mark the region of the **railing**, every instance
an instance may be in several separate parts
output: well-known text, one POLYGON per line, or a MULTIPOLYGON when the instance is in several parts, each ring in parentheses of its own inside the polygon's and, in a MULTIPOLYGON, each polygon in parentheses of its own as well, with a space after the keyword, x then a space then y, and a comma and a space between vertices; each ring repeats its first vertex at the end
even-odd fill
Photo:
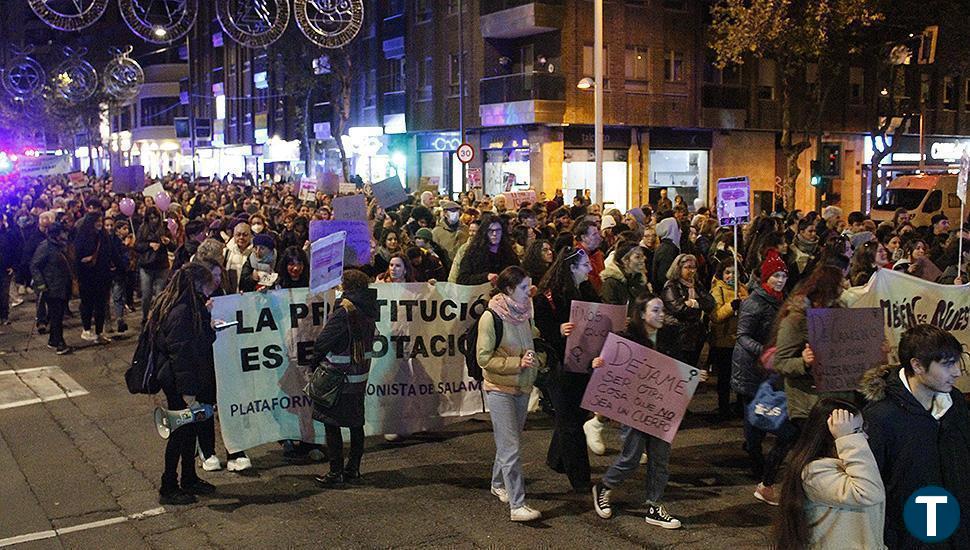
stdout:
POLYGON ((485 78, 480 81, 481 104, 491 104, 530 100, 557 100, 561 101, 565 99, 565 78, 561 75, 542 72, 533 72, 514 74, 485 78))

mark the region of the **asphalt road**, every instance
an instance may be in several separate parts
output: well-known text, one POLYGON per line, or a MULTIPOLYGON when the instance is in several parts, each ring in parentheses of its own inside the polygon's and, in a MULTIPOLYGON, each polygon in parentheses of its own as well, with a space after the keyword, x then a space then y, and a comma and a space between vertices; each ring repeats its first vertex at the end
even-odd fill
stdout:
MULTIPOLYGON (((66 340, 79 348, 71 355, 57 356, 46 348, 46 337, 32 333, 33 303, 29 300, 11 311, 12 325, 0 329, 0 547, 32 548, 401 548, 424 547, 471 548, 766 548, 774 509, 752 498, 755 481, 746 472, 739 421, 715 423, 709 413, 715 405, 713 380, 702 386, 677 437, 671 459, 671 478, 665 497, 670 512, 684 522, 684 529, 669 531, 645 524, 642 515, 643 471, 614 492, 615 518, 603 521, 593 512, 589 495, 570 495, 567 479, 545 467, 544 458, 551 431, 550 419, 540 412, 531 415, 526 427, 523 454, 528 503, 543 513, 543 519, 529 526, 508 521, 508 508, 488 493, 494 445, 488 422, 467 420, 435 434, 420 434, 400 443, 389 443, 378 437, 367 438, 363 484, 342 490, 321 490, 311 477, 327 470, 326 464, 285 464, 278 446, 268 445, 249 451, 256 468, 245 476, 224 471, 200 474, 219 488, 217 494, 189 507, 161 509, 156 501, 164 444, 153 429, 153 397, 129 395, 122 378, 133 350, 135 335, 103 346, 82 345, 78 318, 66 320, 66 340)), ((592 456, 594 480, 604 473, 612 458, 592 456)), ((620 448, 616 426, 607 431, 607 444, 613 454, 620 448)))

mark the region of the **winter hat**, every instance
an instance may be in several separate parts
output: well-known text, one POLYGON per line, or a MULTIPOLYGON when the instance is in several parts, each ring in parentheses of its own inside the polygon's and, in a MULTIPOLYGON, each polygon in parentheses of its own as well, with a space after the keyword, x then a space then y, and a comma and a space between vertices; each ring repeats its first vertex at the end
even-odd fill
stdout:
POLYGON ((641 208, 633 208, 627 213, 629 214, 636 219, 636 220, 641 226, 646 224, 646 216, 641 208))
POLYGON ((603 230, 611 228, 616 226, 616 222, 614 216, 607 215, 602 218, 601 225, 600 229, 603 230))
POLYGON ((853 235, 850 239, 850 243, 853 250, 855 250, 862 246, 868 242, 876 239, 875 235, 869 231, 863 231, 853 235))
POLYGON ((787 266, 780 256, 778 250, 774 248, 770 248, 767 252, 764 260, 761 266, 761 281, 764 282, 768 280, 775 272, 783 271, 787 274, 788 270, 787 266))
POLYGON ((442 200, 440 204, 441 209, 446 211, 449 210, 460 210, 461 206, 456 202, 449 200, 442 200))
POLYGON ((667 239, 671 240, 679 249, 681 237, 681 231, 676 219, 672 217, 664 219, 657 223, 656 228, 656 233, 659 240, 667 239))
POLYGON ((433 241, 433 235, 431 230, 427 228, 422 228, 417 230, 415 234, 415 239, 422 239, 429 243, 433 241))
POLYGON ((275 249, 275 243, 273 237, 267 234, 257 234, 253 239, 253 246, 262 246, 268 249, 273 250, 275 249))

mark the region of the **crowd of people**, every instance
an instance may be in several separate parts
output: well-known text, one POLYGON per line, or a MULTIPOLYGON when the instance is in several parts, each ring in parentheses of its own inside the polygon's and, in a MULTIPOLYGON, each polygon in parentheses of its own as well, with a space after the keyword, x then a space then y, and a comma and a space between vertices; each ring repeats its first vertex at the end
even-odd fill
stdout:
MULTIPOLYGON (((831 205, 819 212, 785 211, 757 216, 736 235, 706 206, 667 199, 624 212, 590 202, 589 197, 538 193, 533 204, 463 192, 451 200, 426 191, 387 211, 366 195, 373 240, 371 261, 345 270, 342 297, 315 346, 313 364, 343 367, 350 380, 336 409, 315 408, 313 417, 325 424, 330 471, 317 480, 328 487, 360 480, 363 449, 363 403, 376 308, 370 283, 449 282, 467 285, 490 283, 493 292, 478 326, 476 356, 492 421, 496 450, 490 492, 509 508, 512 521, 532 521, 542 514, 526 504, 521 438, 527 415, 539 405, 555 419, 545 465, 564 476, 572 491, 591 495, 595 512, 606 520, 614 515, 611 492, 646 463, 646 522, 668 529, 682 526, 663 501, 672 455, 671 444, 629 426, 619 426, 623 447, 604 476, 594 481, 588 454, 606 454, 603 432, 611 422, 580 407, 596 359, 581 373, 562 370, 573 300, 627 306, 628 320, 622 335, 716 377, 717 413, 723 423, 743 417, 744 450, 756 480, 753 498, 781 509, 775 532, 777 547, 906 548, 915 542, 902 526, 902 504, 914 489, 932 483, 946 487, 970 506, 970 478, 964 472, 970 450, 967 407, 962 394, 952 388, 964 353, 953 335, 929 325, 912 327, 898 344, 900 365, 869 372, 860 392, 818 393, 810 371, 817 360, 808 340, 807 309, 840 307, 844 289, 865 284, 878 269, 892 269, 945 284, 967 283, 970 226, 936 215, 928 227, 914 227, 904 209, 882 224, 831 205), (766 381, 786 393, 788 420, 771 434, 751 423, 744 411, 766 381), (350 455, 345 464, 340 427, 351 428, 350 455)), ((81 340, 104 345, 131 326, 151 331, 162 366, 160 377, 170 409, 216 402, 209 298, 221 294, 308 286, 309 222, 332 218, 331 196, 321 193, 302 201, 291 182, 252 186, 171 176, 160 180, 170 201, 163 211, 152 196, 112 194, 110 179, 92 178, 81 188, 62 177, 13 179, 5 187, 0 243, 0 323, 8 323, 10 301, 33 295, 36 305, 35 327, 57 355, 73 351, 62 325, 73 297, 80 297, 81 340)), ((177 430, 168 443, 160 492, 162 503, 184 504, 216 489, 194 473, 197 445, 206 470, 219 469, 212 421, 177 430)), ((284 456, 323 455, 323 447, 307 442, 286 441, 284 456)), ((230 471, 252 467, 244 452, 228 457, 230 471)), ((970 546, 970 523, 964 522, 954 546, 970 546)))

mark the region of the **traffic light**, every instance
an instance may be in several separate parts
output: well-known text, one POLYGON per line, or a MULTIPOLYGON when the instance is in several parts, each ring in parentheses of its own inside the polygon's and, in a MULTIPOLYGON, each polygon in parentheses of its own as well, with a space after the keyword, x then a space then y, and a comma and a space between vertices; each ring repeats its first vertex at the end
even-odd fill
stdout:
POLYGON ((823 185, 823 178, 821 172, 821 165, 820 161, 816 160, 812 160, 810 166, 811 173, 811 177, 810 182, 813 187, 819 187, 823 185))
POLYGON ((821 149, 821 175, 826 177, 841 178, 842 174, 842 145, 839 143, 823 143, 821 149))

